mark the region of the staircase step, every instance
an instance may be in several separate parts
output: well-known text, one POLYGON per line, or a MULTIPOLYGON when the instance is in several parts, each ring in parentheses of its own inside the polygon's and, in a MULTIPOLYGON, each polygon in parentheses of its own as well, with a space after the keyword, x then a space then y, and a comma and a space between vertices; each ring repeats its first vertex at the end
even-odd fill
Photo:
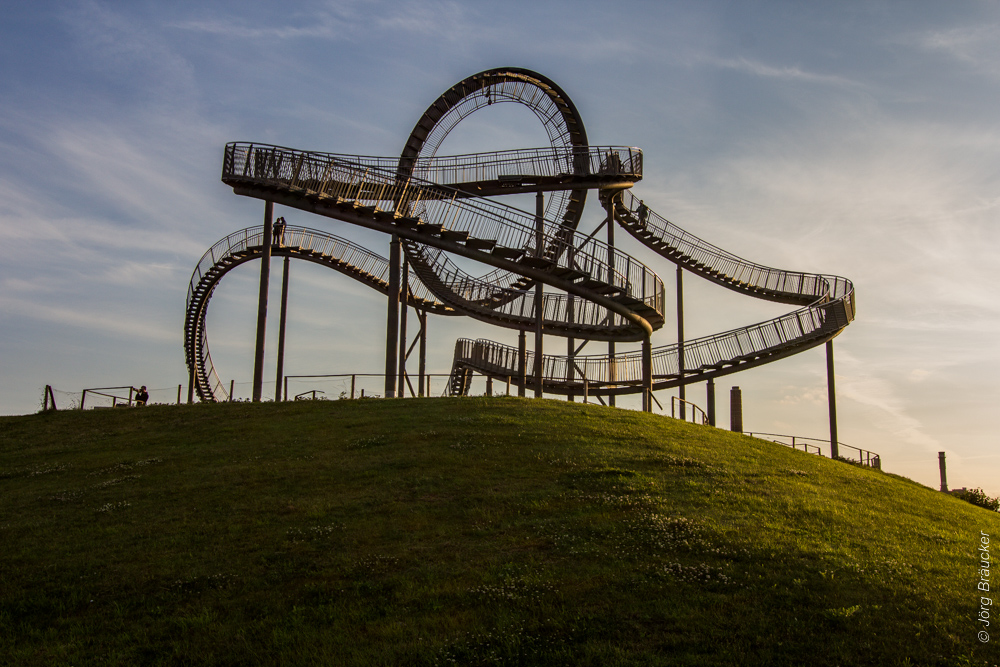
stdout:
POLYGON ((469 238, 465 241, 465 245, 470 248, 477 250, 482 250, 491 251, 496 245, 496 240, 484 239, 469 238))
POLYGON ((519 259, 518 263, 529 268, 544 269, 549 269, 556 263, 551 260, 543 257, 524 256, 519 259))
POLYGON ((495 247, 491 252, 492 255, 505 259, 517 261, 524 254, 524 250, 510 248, 500 246, 502 247, 495 247))
POLYGON ((553 275, 560 278, 568 280, 572 282, 576 282, 581 279, 586 278, 588 274, 575 269, 567 268, 563 269, 557 269, 553 271, 553 275))
POLYGON ((400 226, 412 229, 418 229, 419 225, 422 224, 421 220, 419 218, 408 216, 400 216, 395 219, 396 224, 400 226))
POLYGON ((440 232, 440 236, 443 240, 464 243, 469 237, 469 233, 451 230, 443 230, 440 232))
POLYGON ((424 223, 422 222, 417 225, 417 231, 421 233, 425 233, 434 235, 438 234, 443 230, 443 226, 439 224, 424 223))

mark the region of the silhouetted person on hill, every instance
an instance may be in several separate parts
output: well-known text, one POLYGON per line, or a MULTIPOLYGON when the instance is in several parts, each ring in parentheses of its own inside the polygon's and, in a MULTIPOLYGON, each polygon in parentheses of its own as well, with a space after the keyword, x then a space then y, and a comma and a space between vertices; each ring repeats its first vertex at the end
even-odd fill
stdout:
POLYGON ((136 406, 144 406, 147 404, 149 397, 146 386, 142 385, 139 389, 135 397, 136 406))

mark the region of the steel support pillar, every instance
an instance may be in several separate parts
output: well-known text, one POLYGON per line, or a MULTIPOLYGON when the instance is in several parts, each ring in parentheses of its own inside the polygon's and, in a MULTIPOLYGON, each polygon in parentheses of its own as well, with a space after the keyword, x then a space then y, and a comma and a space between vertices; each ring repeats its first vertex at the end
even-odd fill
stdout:
POLYGON ((526 332, 522 328, 519 332, 518 372, 518 397, 525 397, 526 377, 526 332))
POLYGON ((259 402, 262 396, 266 323, 270 261, 273 230, 273 202, 265 201, 264 226, 262 240, 262 260, 260 276, 254 370, 252 396, 252 401, 259 402))
POLYGON ((941 492, 949 492, 947 481, 946 464, 946 452, 939 452, 940 489, 941 492))
POLYGON ((831 451, 831 457, 835 458, 839 456, 839 444, 837 427, 836 401, 833 345, 832 340, 826 342, 826 354, 827 370, 829 413, 831 451))
MULTIPOLYGON (((544 305, 544 284, 540 281, 536 281, 535 292, 535 331, 534 354, 534 369, 535 385, 534 394, 535 398, 541 398, 543 394, 543 327, 544 305)), ((535 217, 536 235, 536 242, 535 255, 540 258, 543 254, 544 236, 544 195, 539 191, 536 195, 536 213, 535 217)))
POLYGON ((282 397, 281 389, 283 382, 283 374, 287 312, 287 305, 290 263, 290 257, 285 256, 283 264, 282 287, 279 320, 279 332, 277 358, 275 401, 283 400, 287 400, 287 395, 282 397))
MULTIPOLYGON (((608 279, 610 283, 614 270, 615 259, 614 250, 614 209, 613 196, 609 194, 605 201, 605 205, 607 216, 607 234, 608 256, 609 274, 608 279)), ((615 365, 616 345, 614 341, 609 341, 608 346, 608 355, 609 359, 608 368, 608 377, 609 385, 613 386, 616 380, 616 369, 615 365)), ((608 396, 608 405, 613 407, 617 404, 613 393, 608 396)))
POLYGON ((187 403, 192 405, 193 401, 194 393, 195 372, 196 374, 195 366, 195 362, 193 359, 191 365, 189 369, 189 382, 187 396, 187 403))
POLYGON ((678 372, 682 383, 678 387, 680 402, 680 420, 686 420, 686 388, 683 383, 685 366, 684 345, 683 286, 683 268, 678 263, 677 268, 676 288, 678 344, 678 372))
POLYGON ((427 328, 427 315, 426 311, 417 311, 417 315, 420 322, 421 329, 420 334, 418 367, 419 379, 419 396, 425 396, 424 386, 426 371, 426 350, 427 328))
POLYGON ((400 270, 400 244, 399 237, 393 233, 390 244, 389 273, 385 367, 385 382, 384 393, 386 398, 395 398, 397 355, 399 312, 400 270))
POLYGON ((734 385, 731 389, 730 400, 731 426, 731 431, 741 433, 743 432, 743 422, 742 395, 740 387, 734 385))
MULTIPOLYGON (((568 368, 567 379, 571 386, 575 378, 575 340, 572 336, 567 339, 567 366, 568 368)), ((571 324, 575 322, 575 298, 572 294, 567 294, 567 321, 571 324)), ((571 243, 568 249, 568 265, 571 269, 575 264, 575 257, 574 248, 571 243)), ((566 399, 570 402, 575 402, 575 393, 570 391, 566 399)))
POLYGON ((715 392, 715 386, 714 377, 707 380, 707 417, 711 426, 716 426, 716 415, 715 392))
POLYGON ((648 334, 643 338, 642 345, 643 407, 644 412, 652 412, 653 398, 652 393, 653 389, 652 376, 651 345, 651 338, 648 334))
POLYGON ((398 392, 400 397, 405 397, 406 393, 405 377, 406 369, 407 318, 409 289, 408 274, 408 260, 404 253, 402 260, 400 295, 399 326, 398 375, 398 392))

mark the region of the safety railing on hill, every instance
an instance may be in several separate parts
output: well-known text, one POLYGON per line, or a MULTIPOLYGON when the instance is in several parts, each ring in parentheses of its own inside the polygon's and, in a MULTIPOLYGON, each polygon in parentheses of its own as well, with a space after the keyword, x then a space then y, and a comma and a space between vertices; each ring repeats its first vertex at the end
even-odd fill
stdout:
MULTIPOLYGON (((825 445, 829 451, 831 440, 790 435, 754 432, 745 432, 748 436, 763 439, 797 449, 801 447, 803 451, 823 456, 821 445, 825 445)), ((837 458, 846 461, 881 470, 880 456, 873 452, 848 445, 838 441, 837 446, 841 453, 837 458), (844 449, 853 451, 856 456, 843 456, 844 449)))
POLYGON ((705 411, 696 404, 676 396, 671 396, 671 418, 679 418, 696 424, 705 425, 709 425, 709 420, 705 411))

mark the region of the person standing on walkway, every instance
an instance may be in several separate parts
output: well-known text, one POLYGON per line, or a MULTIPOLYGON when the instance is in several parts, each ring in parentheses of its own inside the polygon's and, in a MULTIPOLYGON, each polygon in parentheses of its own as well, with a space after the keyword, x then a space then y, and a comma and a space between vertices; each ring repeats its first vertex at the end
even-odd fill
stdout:
POLYGON ((279 247, 283 247, 284 243, 284 236, 286 223, 284 217, 278 217, 273 226, 273 244, 279 247))

